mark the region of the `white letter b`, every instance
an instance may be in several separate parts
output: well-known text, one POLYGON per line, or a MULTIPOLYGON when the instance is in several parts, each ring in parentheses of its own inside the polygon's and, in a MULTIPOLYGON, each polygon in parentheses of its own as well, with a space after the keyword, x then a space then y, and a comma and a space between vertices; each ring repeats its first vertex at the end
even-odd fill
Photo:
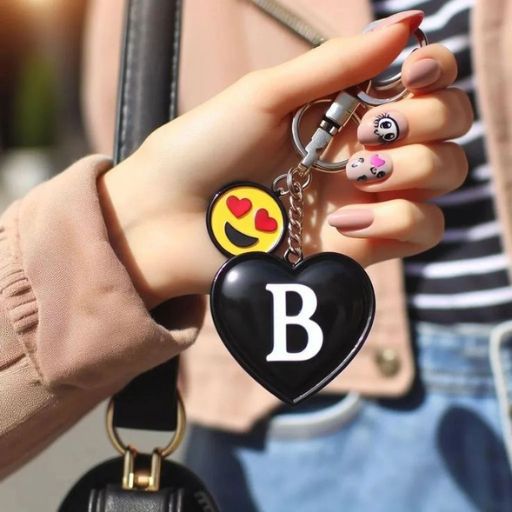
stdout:
POLYGON ((319 325, 311 319, 317 308, 317 298, 313 290, 304 285, 298 284, 267 284, 265 288, 273 294, 273 330, 274 344, 272 352, 266 358, 267 361, 305 361, 311 359, 318 354, 321 349, 323 342, 323 333, 319 325), (304 328, 307 334, 307 343, 304 349, 299 352, 288 352, 287 343, 287 325, 299 325, 304 328), (298 314, 294 316, 288 316, 286 312, 286 294, 290 292, 296 293, 301 296, 302 302, 302 307, 298 314))

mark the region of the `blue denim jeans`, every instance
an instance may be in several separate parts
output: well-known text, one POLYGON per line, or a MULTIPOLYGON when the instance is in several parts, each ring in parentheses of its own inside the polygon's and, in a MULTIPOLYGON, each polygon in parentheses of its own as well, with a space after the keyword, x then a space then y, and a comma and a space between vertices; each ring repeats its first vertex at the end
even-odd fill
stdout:
MULTIPOLYGON (((415 328, 415 339, 420 377, 408 397, 398 400, 364 400, 354 395, 318 397, 296 409, 282 408, 247 434, 242 435, 194 426, 190 431, 186 462, 205 482, 217 499, 222 512, 431 512, 512 511, 512 476, 505 451, 492 372, 489 362, 489 328, 482 326, 460 326, 455 329, 419 323, 415 328)), ((509 354, 505 351, 503 363, 507 375, 511 367, 509 354)))

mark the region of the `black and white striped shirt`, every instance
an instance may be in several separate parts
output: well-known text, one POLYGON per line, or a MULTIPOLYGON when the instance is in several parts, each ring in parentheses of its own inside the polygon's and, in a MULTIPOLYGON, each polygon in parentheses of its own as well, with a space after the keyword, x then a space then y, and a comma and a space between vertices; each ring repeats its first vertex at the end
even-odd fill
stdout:
MULTIPOLYGON (((476 113, 475 121, 469 133, 457 140, 466 151, 470 168, 469 175, 461 189, 433 201, 443 208, 446 221, 446 233, 442 242, 436 247, 429 251, 405 260, 405 278, 411 319, 445 324, 459 322, 495 323, 512 318, 512 287, 507 276, 508 256, 504 254, 501 242, 500 227, 495 214, 493 186, 484 146, 484 130, 475 105, 475 82, 473 76, 469 30, 470 13, 475 0, 373 0, 375 18, 382 18, 403 10, 422 9, 426 16, 421 26, 431 42, 438 42, 450 49, 456 56, 459 68, 459 75, 455 85, 468 93, 476 113)), ((400 65, 409 53, 410 49, 402 53, 395 64, 400 65)))

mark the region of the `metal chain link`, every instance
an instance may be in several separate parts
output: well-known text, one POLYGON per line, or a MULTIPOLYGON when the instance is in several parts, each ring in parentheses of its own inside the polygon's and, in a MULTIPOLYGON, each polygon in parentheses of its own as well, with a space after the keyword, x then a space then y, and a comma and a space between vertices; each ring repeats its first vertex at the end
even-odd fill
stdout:
POLYGON ((284 254, 284 258, 289 264, 294 265, 298 264, 303 258, 303 250, 302 246, 303 236, 304 198, 303 192, 305 187, 309 184, 311 169, 299 164, 288 171, 287 176, 287 185, 289 197, 288 222, 288 236, 287 240, 288 246, 284 254))

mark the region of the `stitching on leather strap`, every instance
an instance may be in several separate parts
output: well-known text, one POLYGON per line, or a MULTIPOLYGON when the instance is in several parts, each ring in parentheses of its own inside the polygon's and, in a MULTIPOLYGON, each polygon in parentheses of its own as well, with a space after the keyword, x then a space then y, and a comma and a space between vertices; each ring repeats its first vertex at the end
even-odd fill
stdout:
POLYGON ((175 5, 173 49, 171 72, 170 89, 169 119, 172 120, 177 116, 177 110, 178 108, 177 103, 179 68, 179 61, 180 43, 181 29, 182 1, 180 0, 176 0, 175 5))
POLYGON ((136 38, 134 34, 137 28, 137 24, 132 21, 137 17, 137 10, 139 7, 139 2, 136 0, 130 0, 129 4, 128 17, 126 25, 126 47, 124 65, 124 77, 122 77, 122 86, 120 110, 120 126, 119 131, 120 135, 119 146, 119 159, 122 160, 125 156, 127 133, 128 120, 130 119, 130 90, 131 78, 136 61, 134 57, 134 42, 136 38))

